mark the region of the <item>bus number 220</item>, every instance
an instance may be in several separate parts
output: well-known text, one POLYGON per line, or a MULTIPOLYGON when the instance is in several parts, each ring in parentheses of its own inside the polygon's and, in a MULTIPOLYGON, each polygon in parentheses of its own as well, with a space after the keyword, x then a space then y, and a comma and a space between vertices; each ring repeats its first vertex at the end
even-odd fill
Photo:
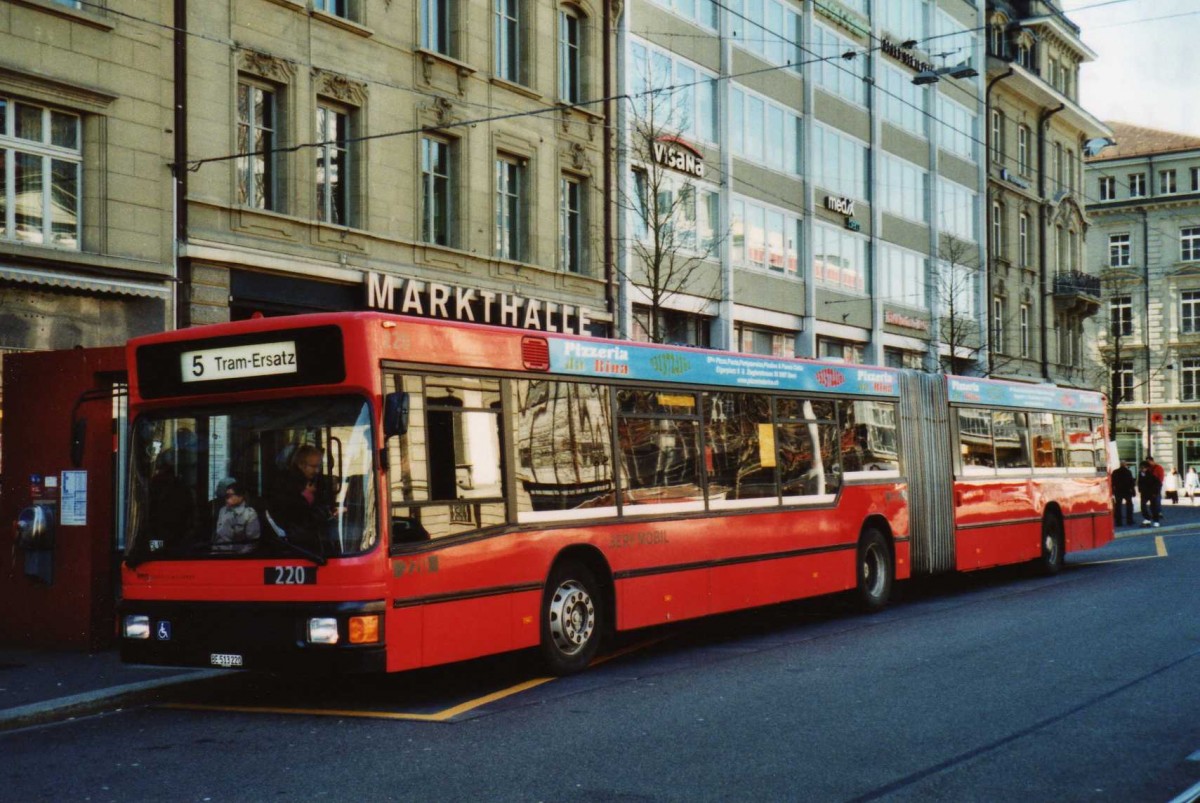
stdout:
POLYGON ((268 585, 316 585, 316 568, 303 566, 272 566, 264 568, 264 583, 268 585))

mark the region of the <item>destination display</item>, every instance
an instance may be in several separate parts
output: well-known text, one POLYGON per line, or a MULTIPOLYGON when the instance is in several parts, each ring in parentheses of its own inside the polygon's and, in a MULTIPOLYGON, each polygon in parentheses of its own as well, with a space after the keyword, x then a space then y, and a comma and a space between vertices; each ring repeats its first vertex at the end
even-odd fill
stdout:
POLYGON ((1034 409, 1055 412, 1086 414, 1104 414, 1103 398, 1095 394, 1054 387, 1001 383, 980 379, 968 379, 950 378, 948 382, 948 396, 951 403, 1034 409))
POLYGON ((558 373, 595 377, 612 377, 751 388, 883 396, 898 395, 898 375, 887 369, 845 364, 817 365, 793 361, 738 355, 663 349, 633 344, 590 343, 585 341, 550 340, 550 370, 558 373))
POLYGON ((150 398, 231 392, 255 389, 338 383, 345 379, 345 363, 342 330, 336 326, 320 326, 300 329, 289 329, 223 337, 160 343, 138 347, 136 351, 136 375, 141 396, 150 398))
POLYGON ((207 350, 189 351, 181 355, 181 378, 184 383, 216 381, 225 379, 297 373, 296 345, 294 341, 284 341, 245 346, 239 346, 207 350))

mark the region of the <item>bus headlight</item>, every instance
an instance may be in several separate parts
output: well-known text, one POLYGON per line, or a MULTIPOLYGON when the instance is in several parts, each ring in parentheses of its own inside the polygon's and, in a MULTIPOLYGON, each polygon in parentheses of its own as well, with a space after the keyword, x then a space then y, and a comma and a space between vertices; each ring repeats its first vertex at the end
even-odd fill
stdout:
POLYGON ((379 616, 375 615, 351 616, 348 623, 349 643, 354 644, 375 643, 379 642, 379 616))
POLYGON ((150 618, 146 615, 126 615, 123 621, 123 633, 124 637, 129 639, 148 640, 150 637, 150 618))
POLYGON ((315 644, 336 644, 338 640, 337 618, 329 617, 313 617, 308 620, 308 642, 315 644))

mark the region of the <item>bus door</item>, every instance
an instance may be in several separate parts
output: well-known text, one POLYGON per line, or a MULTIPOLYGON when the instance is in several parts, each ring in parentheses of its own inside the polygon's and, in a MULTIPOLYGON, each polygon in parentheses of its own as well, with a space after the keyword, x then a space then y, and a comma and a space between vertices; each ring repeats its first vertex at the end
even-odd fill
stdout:
POLYGON ((387 393, 403 392, 407 397, 408 414, 406 431, 388 441, 388 470, 387 487, 392 544, 430 540, 504 524, 509 519, 505 499, 504 455, 506 451, 502 428, 501 380, 492 378, 387 373, 384 386, 387 393))

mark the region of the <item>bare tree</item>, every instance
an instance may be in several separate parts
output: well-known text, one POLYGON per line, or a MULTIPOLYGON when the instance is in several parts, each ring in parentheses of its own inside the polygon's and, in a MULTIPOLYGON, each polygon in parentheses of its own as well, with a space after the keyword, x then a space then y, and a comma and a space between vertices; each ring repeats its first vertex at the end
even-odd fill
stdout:
POLYGON ((939 305, 938 318, 935 322, 938 338, 948 351, 945 362, 939 360, 936 369, 955 374, 969 375, 977 371, 984 344, 984 324, 987 312, 977 310, 979 271, 978 246, 943 232, 939 248, 939 258, 934 261, 934 288, 939 305))
POLYGON ((1136 337, 1133 322, 1133 305, 1134 291, 1144 286, 1142 278, 1122 270, 1108 270, 1101 276, 1102 308, 1096 319, 1098 342, 1095 352, 1097 358, 1091 379, 1092 386, 1106 389, 1107 397, 1106 417, 1110 439, 1114 439, 1122 403, 1130 402, 1168 367, 1169 354, 1165 351, 1158 356, 1156 361, 1146 359, 1148 344, 1136 337))
MULTIPOLYGON (((719 299, 720 271, 711 269, 722 239, 718 231, 717 195, 698 182, 705 174, 703 160, 680 136, 689 126, 681 105, 673 102, 672 95, 682 88, 670 87, 640 93, 630 100, 627 157, 632 173, 632 181, 618 180, 618 200, 622 213, 629 215, 632 229, 627 236, 629 259, 616 269, 621 281, 642 288, 649 306, 648 336, 652 342, 664 342, 663 312, 672 298, 682 294, 719 299)), ((654 87, 653 74, 645 82, 654 87)))

